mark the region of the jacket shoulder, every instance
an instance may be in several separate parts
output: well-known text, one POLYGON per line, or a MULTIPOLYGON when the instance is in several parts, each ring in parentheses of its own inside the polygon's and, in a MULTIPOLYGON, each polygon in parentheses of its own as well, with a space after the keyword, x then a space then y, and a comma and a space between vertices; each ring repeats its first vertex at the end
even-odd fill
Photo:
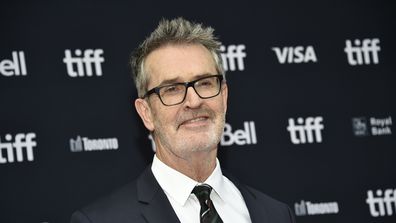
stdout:
POLYGON ((137 219, 139 215, 138 208, 137 189, 137 185, 136 181, 133 181, 116 190, 108 195, 103 197, 88 205, 75 212, 72 216, 71 223, 75 223, 82 222, 80 223, 90 222, 94 223, 117 222, 123 222, 127 219, 137 219))
POLYGON ((273 222, 278 222, 283 223, 290 222, 295 223, 295 217, 288 206, 288 205, 277 200, 273 198, 258 190, 246 185, 243 185, 244 194, 244 198, 250 200, 251 206, 250 204, 249 212, 260 213, 266 213, 267 217, 273 222), (252 205, 253 202, 256 205, 252 205))
POLYGON ((279 201, 264 193, 252 187, 247 185, 243 185, 248 193, 249 193, 259 201, 261 201, 262 204, 270 206, 276 208, 281 208, 287 205, 279 201))

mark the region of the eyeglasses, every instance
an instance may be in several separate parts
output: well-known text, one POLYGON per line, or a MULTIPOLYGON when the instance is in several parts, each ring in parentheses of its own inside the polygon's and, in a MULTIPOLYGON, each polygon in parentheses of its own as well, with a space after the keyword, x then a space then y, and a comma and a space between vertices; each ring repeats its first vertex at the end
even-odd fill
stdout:
POLYGON ((142 98, 147 97, 154 93, 158 95, 162 103, 166 106, 170 106, 180 104, 185 100, 187 93, 187 88, 192 87, 201 99, 206 99, 211 98, 216 96, 220 93, 221 85, 223 79, 223 75, 210 75, 212 76, 207 76, 190 82, 170 84, 156 87, 148 91, 142 98))

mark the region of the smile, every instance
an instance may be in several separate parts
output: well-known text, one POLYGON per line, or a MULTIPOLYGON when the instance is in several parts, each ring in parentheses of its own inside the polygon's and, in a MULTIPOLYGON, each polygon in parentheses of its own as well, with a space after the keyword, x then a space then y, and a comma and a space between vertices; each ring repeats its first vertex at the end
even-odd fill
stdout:
POLYGON ((207 117, 198 117, 196 118, 187 120, 181 123, 179 126, 180 127, 182 126, 190 128, 201 127, 207 125, 208 123, 209 118, 207 117))

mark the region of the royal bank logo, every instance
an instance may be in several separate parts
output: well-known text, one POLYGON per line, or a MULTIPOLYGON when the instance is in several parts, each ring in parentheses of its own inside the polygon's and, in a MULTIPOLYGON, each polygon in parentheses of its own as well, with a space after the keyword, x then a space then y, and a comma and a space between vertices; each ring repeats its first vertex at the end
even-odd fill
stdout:
POLYGON ((244 60, 245 59, 247 55, 245 51, 247 47, 243 44, 238 44, 240 45, 235 45, 223 46, 223 44, 220 48, 221 55, 223 63, 223 67, 225 71, 242 71, 245 69, 245 65, 244 60))
POLYGON ((355 136, 365 136, 369 135, 369 130, 368 123, 366 117, 354 117, 353 119, 352 117, 352 122, 353 132, 355 136))
POLYGON ((83 51, 79 49, 74 50, 74 56, 71 49, 65 49, 65 55, 63 61, 66 65, 67 72, 70 77, 83 77, 88 76, 86 77, 97 76, 102 76, 102 69, 101 65, 105 60, 103 56, 103 49, 87 49, 83 51))
POLYGON ((23 51, 12 51, 11 56, 12 56, 12 60, 8 59, 4 59, 0 61, 0 74, 6 77, 19 76, 26 76, 27 74, 26 64, 25 59, 25 55, 23 51))
POLYGON ((358 137, 371 136, 393 135, 392 134, 392 126, 393 124, 391 115, 387 117, 356 117, 352 118, 352 127, 354 135, 358 137))
POLYGON ((240 145, 246 145, 257 144, 257 139, 255 123, 252 121, 245 121, 243 124, 243 128, 241 129, 235 129, 233 130, 232 126, 226 122, 223 134, 221 138, 220 144, 223 146, 240 145))
POLYGON ((367 192, 367 196, 366 203, 367 203, 369 207, 369 211, 372 217, 392 216, 395 215, 396 211, 396 189, 389 189, 383 190, 379 189, 375 191, 375 196, 373 190, 368 190, 367 192))
POLYGON ((381 41, 377 38, 372 38, 374 39, 362 39, 364 40, 355 39, 352 43, 352 40, 347 40, 345 41, 346 47, 345 45, 344 51, 347 55, 347 59, 349 64, 353 66, 360 65, 378 64, 379 62, 379 58, 378 53, 381 49, 379 45, 381 41))
POLYGON ((317 143, 322 143, 322 131, 324 128, 323 121, 323 117, 319 116, 317 117, 308 117, 304 119, 304 118, 300 117, 296 120, 292 118, 289 118, 288 121, 287 131, 289 131, 290 135, 290 139, 293 144, 317 143))
POLYGON ((339 206, 337 202, 324 202, 314 203, 309 201, 305 201, 303 200, 298 203, 294 203, 295 212, 296 216, 318 215, 332 214, 336 214, 339 213, 339 206))
POLYGON ((116 150, 119 148, 118 139, 116 138, 108 138, 90 139, 86 137, 77 136, 75 140, 73 138, 69 140, 70 150, 72 152, 95 151, 114 150, 116 150))
POLYGON ((33 148, 37 146, 37 142, 35 141, 36 135, 35 133, 17 133, 14 137, 10 134, 5 135, 4 139, 0 139, 0 164, 19 162, 30 161, 34 161, 34 153, 33 148))
POLYGON ((303 63, 315 63, 318 61, 313 46, 298 46, 292 47, 272 47, 271 49, 274 51, 279 63, 282 64, 288 63, 289 64, 298 63, 296 64, 303 63))

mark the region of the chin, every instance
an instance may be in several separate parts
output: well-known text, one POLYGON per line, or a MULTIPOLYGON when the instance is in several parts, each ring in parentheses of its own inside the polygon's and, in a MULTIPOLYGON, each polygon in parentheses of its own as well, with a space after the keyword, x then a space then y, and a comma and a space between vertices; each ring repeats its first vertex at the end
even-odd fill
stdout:
POLYGON ((206 132, 205 134, 195 134, 194 136, 190 137, 186 137, 184 141, 181 146, 182 146, 188 151, 210 151, 216 149, 219 142, 220 137, 219 137, 214 133, 210 133, 206 132))

